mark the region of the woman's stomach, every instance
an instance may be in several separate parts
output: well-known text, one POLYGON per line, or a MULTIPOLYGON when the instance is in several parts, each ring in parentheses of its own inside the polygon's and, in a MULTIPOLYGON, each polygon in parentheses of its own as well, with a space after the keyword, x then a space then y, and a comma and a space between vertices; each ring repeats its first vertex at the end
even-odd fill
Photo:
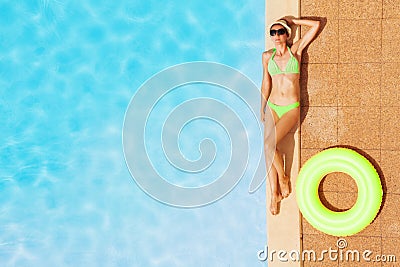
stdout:
POLYGON ((284 75, 280 75, 277 77, 273 77, 272 82, 272 88, 271 93, 268 99, 273 103, 277 105, 287 105, 299 101, 300 85, 299 86, 298 74, 297 77, 292 77, 284 75))

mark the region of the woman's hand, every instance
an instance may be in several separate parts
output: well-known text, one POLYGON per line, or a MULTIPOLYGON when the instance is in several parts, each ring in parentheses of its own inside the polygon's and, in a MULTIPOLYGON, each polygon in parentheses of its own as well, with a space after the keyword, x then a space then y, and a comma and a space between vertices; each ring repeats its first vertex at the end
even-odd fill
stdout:
POLYGON ((295 24, 293 20, 296 19, 294 16, 286 16, 282 18, 282 19, 286 20, 289 26, 293 25, 294 24, 295 24))

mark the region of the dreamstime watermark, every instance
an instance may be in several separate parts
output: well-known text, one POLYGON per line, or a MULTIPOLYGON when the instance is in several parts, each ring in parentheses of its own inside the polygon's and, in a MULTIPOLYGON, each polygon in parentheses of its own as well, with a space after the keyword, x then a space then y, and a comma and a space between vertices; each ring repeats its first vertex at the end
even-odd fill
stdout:
POLYGON ((265 246, 264 249, 257 252, 257 256, 260 261, 268 261, 272 262, 275 261, 286 262, 290 261, 294 262, 305 261, 316 262, 320 262, 325 260, 347 262, 396 262, 396 255, 390 255, 378 254, 374 255, 374 252, 368 249, 364 250, 351 249, 347 249, 348 245, 347 241, 342 238, 337 240, 335 248, 330 247, 317 253, 315 250, 302 250, 301 252, 298 250, 293 250, 289 251, 283 250, 269 250, 268 246, 265 246))
POLYGON ((263 156, 263 142, 264 128, 270 130, 271 141, 275 138, 275 127, 272 115, 267 108, 265 124, 260 119, 260 90, 250 79, 239 71, 229 66, 213 62, 189 62, 167 68, 148 79, 136 92, 129 104, 125 114, 122 137, 125 160, 132 177, 141 189, 156 200, 169 205, 188 208, 202 206, 213 202, 228 194, 245 174, 252 178, 249 188, 249 192, 255 192, 261 185, 266 177, 266 170, 271 166, 275 147, 269 148, 271 153, 263 156), (152 159, 146 145, 146 137, 149 133, 161 136, 157 149, 163 152, 162 158, 166 160, 171 171, 165 173, 169 175, 178 172, 189 173, 194 176, 209 168, 213 164, 217 153, 218 142, 206 136, 199 141, 198 146, 201 157, 196 160, 188 160, 179 146, 179 136, 190 123, 205 119, 224 129, 228 136, 230 143, 230 156, 227 160, 226 169, 215 176, 211 183, 195 187, 184 187, 171 183, 169 178, 157 171, 158 164, 160 157, 152 159), (235 98, 246 106, 252 115, 251 119, 242 117, 235 103, 226 102, 222 103, 220 99, 210 96, 197 97, 179 103, 167 114, 154 112, 155 106, 176 89, 187 85, 200 84, 210 85, 228 95, 225 99, 235 98), (155 121, 163 120, 162 127, 155 132, 154 128, 148 127, 155 121))

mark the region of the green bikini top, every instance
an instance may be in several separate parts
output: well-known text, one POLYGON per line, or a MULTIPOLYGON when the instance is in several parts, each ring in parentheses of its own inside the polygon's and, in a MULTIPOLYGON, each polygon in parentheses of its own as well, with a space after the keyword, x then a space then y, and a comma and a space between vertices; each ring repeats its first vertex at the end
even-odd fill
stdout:
POLYGON ((299 65, 298 61, 293 55, 289 47, 288 48, 290 55, 290 59, 289 59, 285 68, 284 71, 281 70, 274 60, 274 57, 276 53, 276 49, 274 47, 273 53, 269 62, 268 67, 268 71, 270 75, 285 74, 291 73, 292 74, 296 74, 300 73, 299 65))

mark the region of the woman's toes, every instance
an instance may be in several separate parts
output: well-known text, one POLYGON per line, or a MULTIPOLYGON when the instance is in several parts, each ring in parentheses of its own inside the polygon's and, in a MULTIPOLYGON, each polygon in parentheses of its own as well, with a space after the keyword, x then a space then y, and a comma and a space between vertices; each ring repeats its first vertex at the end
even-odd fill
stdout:
POLYGON ((279 212, 280 206, 280 202, 282 199, 283 198, 282 195, 277 195, 279 196, 271 197, 270 210, 271 214, 273 215, 277 215, 279 212))
POLYGON ((291 193, 290 182, 290 178, 287 176, 285 176, 281 179, 279 179, 279 183, 281 192, 283 198, 287 198, 290 194, 291 193))

